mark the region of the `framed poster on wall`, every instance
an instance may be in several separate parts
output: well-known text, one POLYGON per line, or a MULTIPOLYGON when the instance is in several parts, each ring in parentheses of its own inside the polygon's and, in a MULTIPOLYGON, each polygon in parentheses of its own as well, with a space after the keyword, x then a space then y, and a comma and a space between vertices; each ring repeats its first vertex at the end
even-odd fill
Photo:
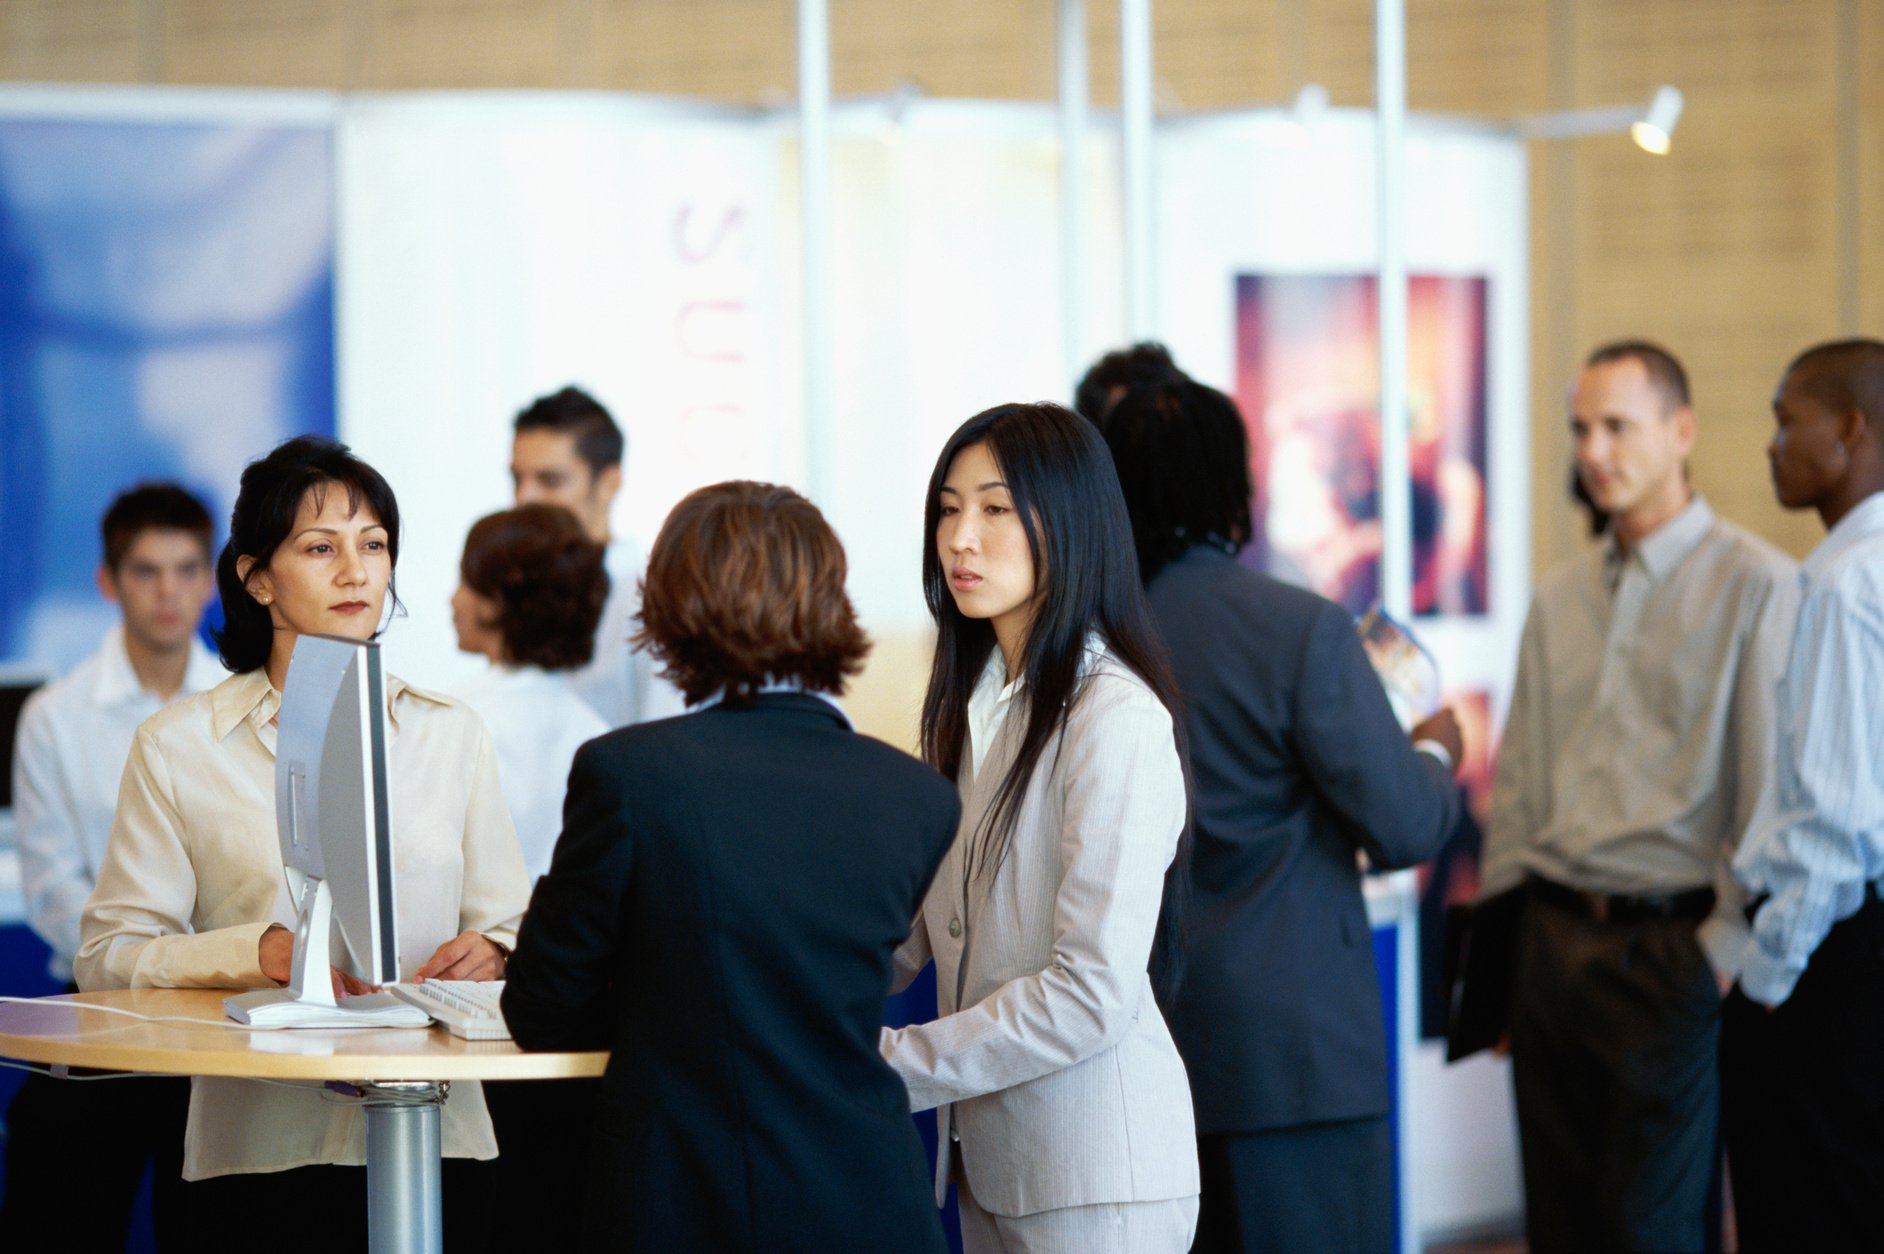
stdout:
MULTIPOLYGON (((1378 337, 1376 283, 1373 275, 1236 275, 1236 398, 1248 424, 1257 504, 1253 539, 1244 559, 1260 569, 1311 588, 1359 613, 1381 600, 1380 578, 1378 337)), ((1486 503, 1486 279, 1476 276, 1413 275, 1409 285, 1409 459, 1411 470, 1413 585, 1409 602, 1415 615, 1486 616, 1490 609, 1486 503)))

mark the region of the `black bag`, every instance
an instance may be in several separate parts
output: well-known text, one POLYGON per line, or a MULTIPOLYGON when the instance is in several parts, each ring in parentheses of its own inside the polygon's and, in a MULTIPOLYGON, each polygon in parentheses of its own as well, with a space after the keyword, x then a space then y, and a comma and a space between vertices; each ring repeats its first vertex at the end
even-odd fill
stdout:
POLYGON ((1448 992, 1447 1061, 1452 1063, 1499 1044, 1509 1031, 1519 934, 1528 893, 1522 885, 1487 899, 1449 907, 1446 914, 1444 979, 1448 992))

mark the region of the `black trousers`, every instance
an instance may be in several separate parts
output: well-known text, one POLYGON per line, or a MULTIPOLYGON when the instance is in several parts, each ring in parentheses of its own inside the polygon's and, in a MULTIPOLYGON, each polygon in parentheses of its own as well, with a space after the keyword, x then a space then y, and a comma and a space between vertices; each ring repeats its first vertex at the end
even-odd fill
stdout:
POLYGON ((488 1248, 509 1253, 521 1250, 574 1250, 582 1248, 581 1233, 591 1181, 594 1118, 602 1097, 600 1079, 486 1082, 482 1088, 499 1144, 493 1186, 502 1203, 491 1208, 488 1248))
POLYGON ((4 1207, 0 1209, 0 1249, 30 1249, 44 1241, 72 1251, 124 1251, 134 1206, 145 1171, 152 1171, 154 1224, 162 1247, 184 1249, 162 1239, 179 1208, 183 1142, 189 1096, 189 1079, 176 1077, 136 1077, 88 1080, 60 1079, 37 1073, 27 1076, 6 1111, 6 1182, 4 1207))
POLYGON ((1865 906, 1828 933, 1787 1001, 1770 1013, 1735 990, 1725 1010, 1722 1050, 1724 1119, 1741 1250, 1751 1254, 1761 1251, 1877 1249, 1877 1209, 1884 1196, 1884 904, 1868 893, 1865 906))
POLYGON ((1530 1245, 1534 1252, 1609 1250, 1701 1251, 1718 1247, 1719 1082, 1718 1053, 1720 998, 1712 971, 1695 938, 1695 919, 1600 923, 1533 896, 1521 929, 1512 1013, 1511 1046, 1530 1245))
POLYGON ((1198 1137, 1201 1184, 1199 1215, 1193 1254, 1370 1254, 1395 1247, 1392 1143, 1385 1116, 1244 1133, 1198 1137))

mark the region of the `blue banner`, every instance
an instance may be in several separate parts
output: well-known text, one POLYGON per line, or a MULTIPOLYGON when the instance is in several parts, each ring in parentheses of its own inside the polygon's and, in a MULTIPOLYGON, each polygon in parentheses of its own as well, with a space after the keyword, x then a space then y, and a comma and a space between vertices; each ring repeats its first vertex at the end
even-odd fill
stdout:
POLYGON ((0 661, 24 659, 62 670, 89 651, 117 615, 97 594, 92 575, 101 558, 98 523, 111 497, 137 481, 176 479, 202 497, 222 527, 243 465, 292 433, 335 431, 333 142, 331 126, 0 117, 0 537, 0 661))

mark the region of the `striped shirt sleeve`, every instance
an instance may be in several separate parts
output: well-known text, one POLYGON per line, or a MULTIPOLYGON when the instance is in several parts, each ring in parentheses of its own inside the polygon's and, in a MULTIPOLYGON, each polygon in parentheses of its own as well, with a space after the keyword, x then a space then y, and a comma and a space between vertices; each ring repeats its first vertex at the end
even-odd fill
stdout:
POLYGON ((1774 1006, 1787 999, 1811 956, 1835 924, 1862 907, 1867 885, 1884 876, 1884 768, 1878 751, 1884 731, 1884 601, 1874 575, 1861 564, 1844 568, 1807 591, 1780 695, 1779 791, 1775 826, 1744 869, 1750 888, 1769 894, 1754 922, 1754 949, 1739 978, 1743 989, 1752 999, 1774 1006))

